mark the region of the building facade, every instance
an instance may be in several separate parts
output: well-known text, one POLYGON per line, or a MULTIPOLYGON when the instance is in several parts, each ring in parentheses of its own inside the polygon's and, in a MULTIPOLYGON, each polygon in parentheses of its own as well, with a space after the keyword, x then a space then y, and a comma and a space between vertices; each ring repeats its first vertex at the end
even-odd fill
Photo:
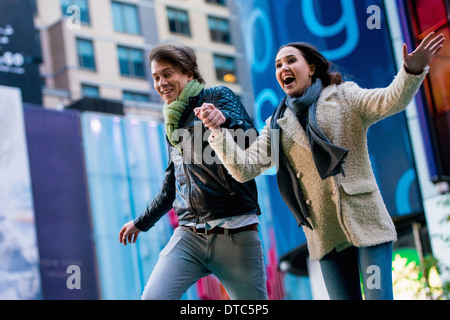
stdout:
POLYGON ((36 4, 35 25, 40 34, 43 60, 40 71, 44 82, 44 106, 48 108, 61 108, 86 96, 124 101, 126 112, 137 114, 150 114, 157 117, 162 108, 161 100, 153 88, 148 57, 149 52, 156 44, 168 42, 185 44, 193 48, 198 56, 199 66, 209 86, 226 85, 236 92, 243 100, 251 104, 252 96, 245 65, 242 42, 239 30, 235 27, 237 18, 224 1, 193 0, 186 1, 178 0, 173 1, 155 0, 140 1, 136 0, 117 1, 105 0, 37 0, 36 4))

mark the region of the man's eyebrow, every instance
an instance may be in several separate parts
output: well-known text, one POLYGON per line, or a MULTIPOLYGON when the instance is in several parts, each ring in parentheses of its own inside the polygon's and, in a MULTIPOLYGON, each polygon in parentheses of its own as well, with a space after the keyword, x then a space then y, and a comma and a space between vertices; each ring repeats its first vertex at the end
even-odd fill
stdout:
MULTIPOLYGON (((175 69, 173 67, 169 67, 164 69, 159 73, 163 73, 169 70, 175 69)), ((156 75, 156 73, 152 73, 152 76, 156 75)))

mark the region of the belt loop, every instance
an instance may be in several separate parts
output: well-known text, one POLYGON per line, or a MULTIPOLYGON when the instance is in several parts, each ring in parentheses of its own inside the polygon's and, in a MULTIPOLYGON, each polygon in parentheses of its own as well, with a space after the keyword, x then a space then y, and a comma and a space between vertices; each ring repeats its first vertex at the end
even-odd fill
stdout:
POLYGON ((198 228, 197 230, 196 226, 194 226, 192 227, 194 232, 197 234, 208 235, 208 229, 204 228, 204 232, 198 232, 198 228))
POLYGON ((227 236, 231 235, 230 234, 230 233, 229 229, 225 228, 224 229, 224 234, 227 236))

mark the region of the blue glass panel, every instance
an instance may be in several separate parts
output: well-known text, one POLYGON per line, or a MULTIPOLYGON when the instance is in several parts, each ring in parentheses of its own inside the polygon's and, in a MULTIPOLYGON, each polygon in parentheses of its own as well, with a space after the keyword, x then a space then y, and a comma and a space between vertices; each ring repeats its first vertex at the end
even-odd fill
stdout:
POLYGON ((85 150, 86 166, 91 205, 94 234, 97 251, 98 263, 98 269, 103 299, 138 299, 143 290, 136 246, 129 246, 125 247, 118 242, 118 233, 123 225, 132 219, 132 209, 123 136, 122 121, 121 117, 85 112, 82 116, 83 139, 85 150))
MULTIPOLYGON (((86 112, 82 117, 86 161, 94 231, 97 251, 99 275, 101 281, 102 299, 134 299, 139 298, 158 259, 159 253, 168 242, 173 232, 168 216, 164 216, 152 229, 139 235, 137 243, 126 247, 118 243, 118 233, 123 224, 139 216, 160 189, 167 164, 167 155, 164 129, 162 124, 146 118, 129 118, 86 112)), ((195 285, 184 296, 184 298, 197 299, 195 285)))

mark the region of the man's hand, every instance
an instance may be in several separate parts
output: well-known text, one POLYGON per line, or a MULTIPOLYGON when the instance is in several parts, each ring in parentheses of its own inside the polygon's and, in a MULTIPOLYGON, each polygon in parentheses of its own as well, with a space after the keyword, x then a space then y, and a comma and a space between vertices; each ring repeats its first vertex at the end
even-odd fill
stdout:
POLYGON ((226 122, 226 118, 222 112, 214 106, 214 104, 209 103, 205 103, 199 108, 195 108, 194 111, 195 115, 201 120, 205 126, 214 132, 215 131, 220 130, 221 125, 226 122))
POLYGON ((130 221, 124 225, 120 231, 119 236, 119 242, 124 244, 126 247, 127 243, 127 239, 129 244, 136 243, 136 242, 138 235, 141 231, 135 226, 134 221, 130 221))

